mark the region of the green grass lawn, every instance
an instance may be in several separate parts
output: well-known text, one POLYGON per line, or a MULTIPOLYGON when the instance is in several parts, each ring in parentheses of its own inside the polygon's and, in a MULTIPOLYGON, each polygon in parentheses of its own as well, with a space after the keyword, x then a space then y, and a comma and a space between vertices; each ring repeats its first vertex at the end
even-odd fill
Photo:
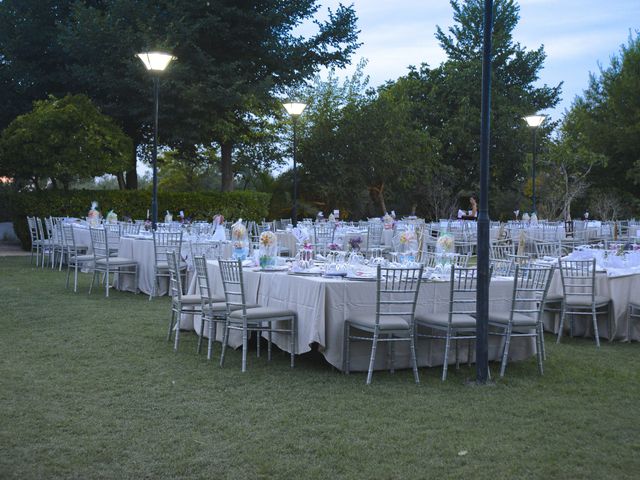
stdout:
POLYGON ((640 344, 606 343, 597 351, 591 339, 566 339, 559 347, 547 336, 548 357, 543 378, 538 375, 534 358, 509 365, 506 378, 489 387, 465 386, 465 380, 475 374, 473 368, 452 369, 446 383, 439 381, 440 369, 420 369, 422 384, 415 386, 411 372, 376 372, 372 386, 364 386, 365 374, 341 375, 312 353, 297 358, 295 370, 288 367, 288 357, 278 351, 272 363, 251 355, 247 374, 240 373, 240 352, 230 350, 225 369, 195 353, 196 335, 184 333, 177 355, 165 340, 170 301, 114 291, 108 300, 100 289, 88 297, 88 276, 83 274, 78 294, 64 289, 64 273, 30 267, 28 257, 0 258, 0 478, 184 478, 231 479, 252 478, 374 478, 378 479, 441 478, 505 479, 510 478, 638 478, 640 474, 640 344))

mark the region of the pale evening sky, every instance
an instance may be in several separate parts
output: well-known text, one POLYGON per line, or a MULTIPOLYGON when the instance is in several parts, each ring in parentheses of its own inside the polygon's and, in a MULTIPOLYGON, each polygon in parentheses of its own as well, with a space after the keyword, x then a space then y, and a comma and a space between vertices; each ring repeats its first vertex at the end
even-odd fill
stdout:
MULTIPOLYGON (((520 20, 514 32, 514 40, 527 49, 535 49, 543 44, 547 57, 538 83, 552 86, 564 81, 561 104, 555 110, 544 112, 558 120, 576 97, 588 86, 589 72, 599 72, 598 63, 607 67, 611 56, 618 53, 622 44, 626 44, 631 31, 636 32, 640 27, 640 0, 520 0, 520 20)), ((435 38, 437 24, 446 31, 453 22, 453 13, 449 0, 343 0, 344 5, 353 4, 358 18, 359 40, 363 44, 353 57, 352 66, 338 73, 342 76, 352 73, 360 58, 369 59, 364 73, 370 76, 370 86, 376 86, 405 74, 409 65, 419 66, 422 62, 434 67, 446 59, 435 38)), ((340 2, 336 0, 320 0, 321 7, 316 18, 325 18, 327 8, 334 10, 340 2)))

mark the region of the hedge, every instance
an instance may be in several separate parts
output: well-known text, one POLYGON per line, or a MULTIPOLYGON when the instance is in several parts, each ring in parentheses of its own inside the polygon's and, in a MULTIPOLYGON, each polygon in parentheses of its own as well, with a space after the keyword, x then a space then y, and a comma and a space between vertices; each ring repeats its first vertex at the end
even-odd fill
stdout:
MULTIPOLYGON (((98 201, 99 209, 103 215, 113 209, 121 220, 125 216, 135 219, 144 219, 151 204, 151 195, 150 191, 130 190, 102 190, 98 191, 84 190, 75 190, 68 192, 49 190, 48 191, 21 193, 0 193, 0 209, 10 212, 16 234, 25 249, 31 248, 26 216, 64 216, 85 218, 93 200, 98 201)), ((260 220, 267 217, 270 200, 270 194, 249 191, 223 192, 158 192, 158 214, 160 222, 164 218, 165 210, 169 210, 175 218, 180 210, 184 211, 186 216, 194 220, 211 220, 213 215, 220 213, 227 219, 260 220)))

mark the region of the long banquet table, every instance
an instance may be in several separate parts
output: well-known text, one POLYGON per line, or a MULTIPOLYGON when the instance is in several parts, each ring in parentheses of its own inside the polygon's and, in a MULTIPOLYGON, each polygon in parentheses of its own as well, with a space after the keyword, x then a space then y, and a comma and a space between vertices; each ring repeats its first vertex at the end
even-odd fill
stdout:
MULTIPOLYGON (((319 350, 330 364, 339 369, 343 368, 343 357, 342 353, 344 321, 351 315, 375 312, 375 281, 358 281, 310 276, 291 275, 284 273, 256 271, 252 268, 244 268, 243 273, 248 303, 255 301, 264 306, 292 309, 298 313, 299 328, 297 347, 298 354, 310 351, 314 343, 318 345, 319 350)), ((449 283, 429 281, 422 284, 417 307, 417 313, 448 311, 449 283)), ((419 366, 434 366, 443 364, 444 341, 421 338, 418 343, 417 353, 419 366)), ((513 285, 512 279, 493 279, 490 290, 491 305, 508 311, 513 285)), ((351 369, 363 371, 367 369, 370 352, 370 342, 353 342, 351 349, 351 369)), ((514 338, 510 351, 510 360, 521 360, 535 354, 535 342, 529 338, 514 338)), ((217 262, 208 260, 207 265, 212 290, 217 295, 224 295, 217 262)), ((409 350, 404 344, 396 346, 394 365, 399 368, 408 368, 410 364, 409 350)), ((501 337, 489 336, 489 359, 499 359, 501 351, 501 337)), ((182 317, 182 329, 194 329, 199 333, 201 322, 199 315, 182 317)), ((386 369, 386 344, 379 344, 375 369, 386 369)), ((236 348, 241 344, 240 332, 230 332, 229 345, 236 348)), ((289 345, 287 337, 274 335, 274 341, 282 350, 287 350, 289 345)), ((461 362, 467 362, 467 345, 460 341, 459 353, 461 362)), ((197 286, 195 277, 189 284, 189 293, 196 293, 197 286)), ((221 340, 222 333, 219 327, 216 339, 221 340)), ((452 363, 455 358, 453 353, 450 357, 452 363)))

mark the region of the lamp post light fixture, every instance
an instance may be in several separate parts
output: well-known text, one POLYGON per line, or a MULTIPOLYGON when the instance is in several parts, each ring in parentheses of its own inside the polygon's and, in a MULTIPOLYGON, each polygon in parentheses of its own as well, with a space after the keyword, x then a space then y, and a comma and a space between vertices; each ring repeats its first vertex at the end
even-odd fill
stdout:
POLYGON ((158 211, 157 192, 158 188, 157 167, 157 148, 158 126, 159 81, 159 76, 167 67, 171 61, 177 59, 169 54, 161 52, 144 52, 137 55, 152 75, 154 86, 154 129, 152 155, 152 176, 153 180, 152 195, 152 229, 156 230, 158 218, 158 211))
POLYGON ((545 121, 546 116, 542 115, 531 115, 522 118, 528 123, 526 124, 532 129, 533 141, 532 174, 532 213, 536 213, 536 156, 537 152, 536 143, 536 132, 538 128, 545 121))
POLYGON ((288 103, 284 103, 283 106, 287 112, 291 117, 293 121, 293 166, 294 182, 293 197, 292 220, 293 227, 297 226, 297 185, 298 181, 297 174, 297 160, 296 156, 297 144, 297 122, 299 117, 303 112, 306 107, 306 103, 296 102, 292 102, 288 103))

